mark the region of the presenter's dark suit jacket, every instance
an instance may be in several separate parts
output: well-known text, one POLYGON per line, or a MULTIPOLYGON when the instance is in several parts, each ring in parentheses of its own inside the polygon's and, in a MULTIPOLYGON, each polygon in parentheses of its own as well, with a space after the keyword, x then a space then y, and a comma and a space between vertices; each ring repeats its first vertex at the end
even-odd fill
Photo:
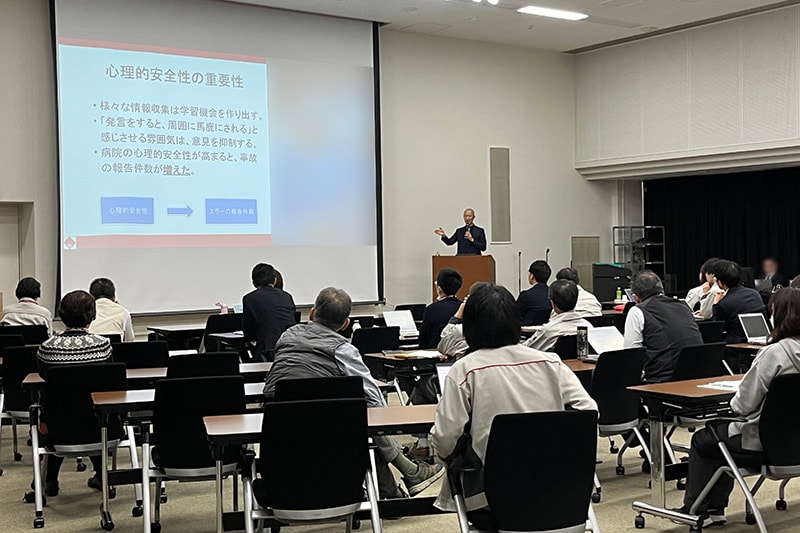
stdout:
POLYGON ((544 283, 538 283, 530 288, 520 293, 517 299, 517 304, 522 321, 522 326, 534 326, 546 323, 549 319, 552 309, 548 294, 548 285, 544 283))
POLYGON ((487 248, 485 230, 477 226, 473 225, 471 228, 471 232, 474 242, 470 241, 465 237, 467 226, 459 227, 451 237, 443 236, 440 239, 449 246, 457 243, 457 255, 481 255, 487 248))
POLYGON ((730 288, 722 300, 713 306, 712 320, 725 322, 725 334, 724 341, 729 344, 742 343, 746 342, 747 338, 738 318, 739 314, 754 313, 764 313, 766 309, 761 296, 756 290, 740 286, 730 288))
POLYGON ((257 289, 244 296, 243 301, 243 328, 244 340, 247 342, 256 341, 256 357, 272 360, 271 353, 274 349, 277 341, 284 331, 295 324, 295 304, 291 295, 283 290, 268 286, 257 289))
POLYGON ((442 331, 449 321, 457 311, 462 302, 456 297, 448 297, 430 304, 425 310, 419 336, 419 343, 420 349, 425 349, 436 348, 440 340, 442 331))

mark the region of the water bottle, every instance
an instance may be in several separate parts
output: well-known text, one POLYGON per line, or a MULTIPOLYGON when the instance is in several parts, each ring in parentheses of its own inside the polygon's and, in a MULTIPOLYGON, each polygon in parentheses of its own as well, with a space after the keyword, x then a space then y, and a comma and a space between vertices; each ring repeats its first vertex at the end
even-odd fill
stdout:
POLYGON ((618 301, 622 299, 622 291, 620 287, 618 287, 616 288, 615 299, 618 300, 618 301))
POLYGON ((577 334, 576 338, 577 342, 577 353, 578 359, 583 360, 587 358, 589 354, 588 331, 588 327, 584 326, 579 326, 577 329, 577 334))

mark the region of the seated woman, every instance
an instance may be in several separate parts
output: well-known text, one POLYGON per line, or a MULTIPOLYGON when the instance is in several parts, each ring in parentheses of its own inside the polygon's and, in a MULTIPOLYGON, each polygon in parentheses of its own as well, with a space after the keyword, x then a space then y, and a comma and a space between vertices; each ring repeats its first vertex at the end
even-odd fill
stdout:
MULTIPOLYGON (((759 352, 731 402, 731 408, 737 414, 747 419, 747 422, 720 422, 715 430, 735 459, 745 461, 763 450, 758 433, 759 420, 764 401, 773 379, 782 375, 800 373, 800 289, 783 289, 773 295, 770 307, 775 325, 768 345, 759 352)), ((726 464, 716 440, 710 429, 702 429, 693 434, 689 458, 689 469, 683 507, 677 511, 687 513, 717 469, 726 464)), ((704 527, 726 523, 725 512, 734 483, 731 477, 723 475, 713 488, 705 502, 701 502, 697 512, 704 517, 704 527)))
MULTIPOLYGON (((58 365, 109 362, 112 353, 110 339, 88 333, 88 328, 96 316, 95 300, 88 292, 77 290, 67 294, 62 298, 59 309, 59 315, 67 329, 63 333, 55 335, 45 341, 38 349, 37 356, 39 374, 46 379, 48 369, 58 365)), ((49 454, 46 458, 45 495, 56 496, 59 491, 58 476, 64 458, 49 454)), ((94 468, 94 476, 87 481, 88 486, 101 491, 102 483, 98 473, 101 464, 99 455, 90 457, 94 468)), ((46 419, 47 413, 43 412, 39 430, 45 440, 47 433, 46 419)), ((33 502, 33 492, 25 495, 25 502, 33 502)))
MULTIPOLYGON (((437 456, 446 461, 455 449, 467 423, 471 420, 472 447, 483 462, 493 417, 497 414, 543 411, 562 411, 567 406, 581 410, 597 410, 596 404, 582 386, 575 374, 553 353, 542 352, 519 344, 521 332, 519 314, 513 296, 505 287, 483 282, 472 290, 463 312, 463 331, 470 353, 454 363, 446 379, 441 400, 437 408, 431 442, 437 456)), ((486 510, 488 504, 482 492, 465 499, 471 520, 480 529, 492 529, 492 521, 490 513, 474 511, 486 510)), ((448 484, 444 483, 436 505, 441 509, 455 511, 448 484)))

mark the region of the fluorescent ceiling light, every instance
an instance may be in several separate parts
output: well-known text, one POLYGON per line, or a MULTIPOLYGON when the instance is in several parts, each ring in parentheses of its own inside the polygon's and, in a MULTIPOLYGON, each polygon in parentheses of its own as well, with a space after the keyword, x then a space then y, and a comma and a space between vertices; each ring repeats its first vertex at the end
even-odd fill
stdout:
POLYGON ((548 8, 533 6, 527 6, 518 9, 519 14, 520 13, 555 18, 576 21, 588 18, 588 15, 581 13, 548 8))
POLYGON ((488 0, 488 3, 494 6, 498 5, 499 1, 500 0, 488 0))

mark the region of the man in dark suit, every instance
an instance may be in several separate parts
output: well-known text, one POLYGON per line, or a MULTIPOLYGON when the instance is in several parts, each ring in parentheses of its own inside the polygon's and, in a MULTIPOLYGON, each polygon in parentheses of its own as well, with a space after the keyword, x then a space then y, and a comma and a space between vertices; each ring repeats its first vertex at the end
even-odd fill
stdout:
POLYGON ((250 343, 255 342, 254 359, 272 361, 276 343, 284 331, 295 324, 295 314, 296 308, 291 295, 283 290, 274 287, 276 277, 274 268, 270 264, 259 263, 252 269, 252 282, 256 289, 243 297, 243 332, 245 342, 250 343))
POLYGON ((532 262, 529 268, 529 282, 533 287, 519 293, 517 300, 517 306, 519 310, 522 321, 522 326, 532 326, 544 324, 548 321, 552 310, 548 293, 548 287, 547 282, 551 274, 551 269, 545 261, 541 260, 532 262))
POLYGON ((462 215, 466 226, 458 228, 451 237, 447 237, 445 231, 440 227, 433 232, 440 236, 442 241, 449 246, 457 243, 457 255, 481 255, 486 249, 486 235, 484 229, 474 225, 475 213, 473 209, 467 208, 462 215))
POLYGON ((724 291, 715 296, 716 300, 712 313, 712 320, 725 322, 725 335, 724 340, 727 344, 742 343, 748 339, 738 318, 739 314, 752 313, 765 313, 765 307, 762 298, 756 290, 741 286, 741 272, 738 264, 732 261, 722 260, 713 266, 718 286, 724 291))
POLYGON ((461 302, 456 296, 463 283, 463 279, 460 273, 453 269, 445 268, 438 273, 436 282, 437 300, 426 308, 424 314, 419 336, 419 345, 421 349, 427 349, 436 348, 440 340, 442 331, 458 310, 461 302))
POLYGON ((768 257, 763 260, 762 265, 763 276, 762 279, 769 280, 772 282, 772 287, 778 287, 776 286, 787 287, 788 285, 789 281, 784 275, 779 272, 779 265, 776 259, 772 257, 768 257))

